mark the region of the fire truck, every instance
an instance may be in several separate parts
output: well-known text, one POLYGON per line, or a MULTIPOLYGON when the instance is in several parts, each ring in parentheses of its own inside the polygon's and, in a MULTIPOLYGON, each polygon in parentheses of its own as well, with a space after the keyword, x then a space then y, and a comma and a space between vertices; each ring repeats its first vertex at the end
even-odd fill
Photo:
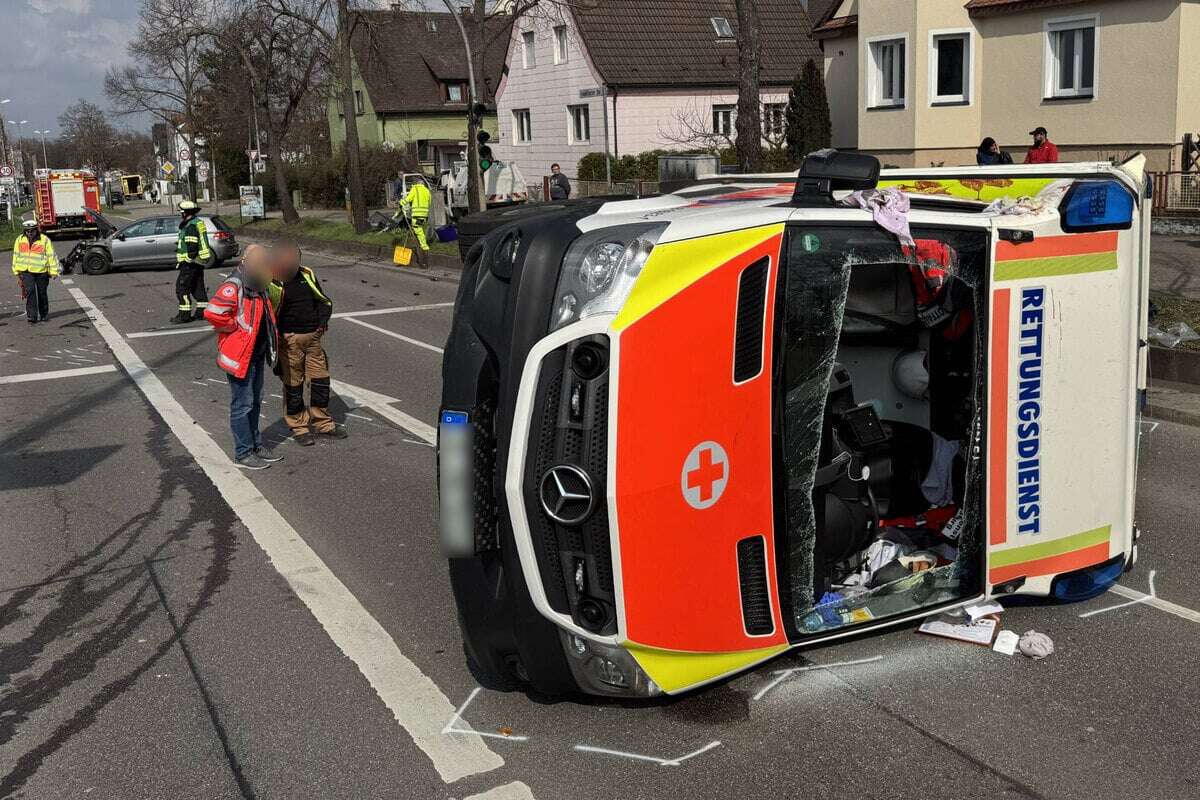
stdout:
POLYGON ((95 223, 89 212, 98 213, 100 209, 100 185, 94 173, 86 169, 65 170, 61 169, 41 169, 34 172, 34 190, 36 218, 43 231, 50 235, 59 235, 95 232, 95 223))

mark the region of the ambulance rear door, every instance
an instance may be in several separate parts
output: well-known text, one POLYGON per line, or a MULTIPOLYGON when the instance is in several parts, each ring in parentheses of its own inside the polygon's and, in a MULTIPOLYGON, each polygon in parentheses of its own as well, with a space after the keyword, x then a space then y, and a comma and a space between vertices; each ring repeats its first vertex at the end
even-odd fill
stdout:
POLYGON ((986 580, 991 594, 1054 595, 1065 600, 1087 597, 1119 578, 1132 547, 1139 382, 1139 334, 1145 322, 1136 300, 1143 292, 1140 190, 1115 169, 1089 178, 1064 181, 1062 199, 1039 213, 996 216, 992 230, 993 263, 988 308, 989 338, 985 460, 986 482, 986 580))

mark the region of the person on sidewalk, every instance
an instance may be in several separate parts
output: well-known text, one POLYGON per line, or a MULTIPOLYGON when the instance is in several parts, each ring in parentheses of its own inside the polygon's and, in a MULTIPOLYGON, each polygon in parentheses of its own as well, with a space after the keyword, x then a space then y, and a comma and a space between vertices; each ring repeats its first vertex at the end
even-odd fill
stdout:
POLYGON ((550 199, 554 201, 564 201, 569 199, 571 191, 570 181, 561 171, 561 166, 557 163, 551 164, 551 175, 549 179, 550 195, 550 199))
POLYGON ((246 248, 240 265, 220 287, 205 311, 205 318, 218 332, 217 364, 227 373, 231 390, 230 423, 235 445, 235 462, 239 467, 249 470, 262 470, 283 459, 262 444, 259 429, 264 368, 275 365, 277 356, 277 331, 268 291, 271 279, 267 253, 263 246, 251 244, 246 248))
POLYGON ((59 266, 50 238, 41 233, 38 223, 33 220, 25 220, 22 226, 22 232, 15 240, 12 252, 12 270, 20 283, 22 296, 25 301, 27 322, 31 324, 48 319, 48 285, 50 280, 58 278, 59 266))
POLYGON ((430 190, 423 181, 416 180, 402 201, 400 210, 405 216, 411 229, 416 237, 421 255, 421 263, 425 263, 425 255, 430 249, 428 244, 425 230, 430 211, 432 196, 430 190))
POLYGON ((170 321, 175 324, 182 324, 204 318, 204 310, 208 303, 208 297, 205 285, 204 270, 213 260, 205 223, 199 216, 200 207, 194 201, 184 200, 179 206, 181 217, 177 239, 177 270, 176 293, 179 305, 177 315, 170 321))
POLYGON ((322 341, 332 314, 332 302, 324 292, 314 272, 301 264, 301 250, 293 243, 285 241, 271 250, 271 270, 274 279, 269 288, 271 304, 275 310, 280 338, 280 374, 284 387, 285 420, 292 432, 293 440, 301 446, 313 446, 315 435, 346 439, 345 426, 336 424, 328 412, 330 396, 330 376, 327 356, 323 348, 322 341), (309 383, 309 405, 304 404, 305 382, 309 383))
POLYGON ((1024 160, 1024 164, 1050 164, 1059 162, 1059 154, 1057 146, 1048 139, 1048 132, 1045 127, 1039 126, 1029 133, 1034 137, 1034 144, 1028 151, 1024 160))

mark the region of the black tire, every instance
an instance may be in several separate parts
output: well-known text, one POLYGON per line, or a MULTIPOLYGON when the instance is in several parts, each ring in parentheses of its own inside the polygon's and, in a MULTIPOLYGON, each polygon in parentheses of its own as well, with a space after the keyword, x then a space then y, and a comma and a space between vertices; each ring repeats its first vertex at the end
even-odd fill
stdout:
POLYGON ((112 265, 111 258, 105 253, 99 250, 95 250, 86 254, 83 259, 82 268, 83 272, 89 275, 101 275, 109 273, 112 269, 112 265))
POLYGON ((485 667, 475 656, 464 641, 463 650, 468 669, 472 676, 480 686, 488 690, 504 692, 512 691, 520 685, 520 681, 507 666, 509 665, 497 662, 485 667))
POLYGON ((456 222, 457 238, 461 258, 465 262, 467 253, 475 243, 493 230, 505 224, 527 217, 551 211, 558 210, 563 206, 559 203, 549 204, 526 204, 504 207, 462 217, 456 222))

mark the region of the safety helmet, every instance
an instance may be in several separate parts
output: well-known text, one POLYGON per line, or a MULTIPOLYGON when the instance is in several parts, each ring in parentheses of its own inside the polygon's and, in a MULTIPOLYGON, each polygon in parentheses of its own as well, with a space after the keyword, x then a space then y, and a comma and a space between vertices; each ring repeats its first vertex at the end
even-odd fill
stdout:
POLYGON ((22 228, 25 230, 35 229, 39 227, 39 223, 35 220, 29 219, 22 222, 22 228))
POLYGON ((899 354, 894 361, 892 367, 892 379, 895 386, 901 393, 911 398, 921 400, 928 399, 929 376, 926 355, 923 351, 911 350, 899 354))
POLYGON ((193 201, 187 200, 181 201, 178 207, 181 214, 194 213, 200 211, 200 206, 193 201))

